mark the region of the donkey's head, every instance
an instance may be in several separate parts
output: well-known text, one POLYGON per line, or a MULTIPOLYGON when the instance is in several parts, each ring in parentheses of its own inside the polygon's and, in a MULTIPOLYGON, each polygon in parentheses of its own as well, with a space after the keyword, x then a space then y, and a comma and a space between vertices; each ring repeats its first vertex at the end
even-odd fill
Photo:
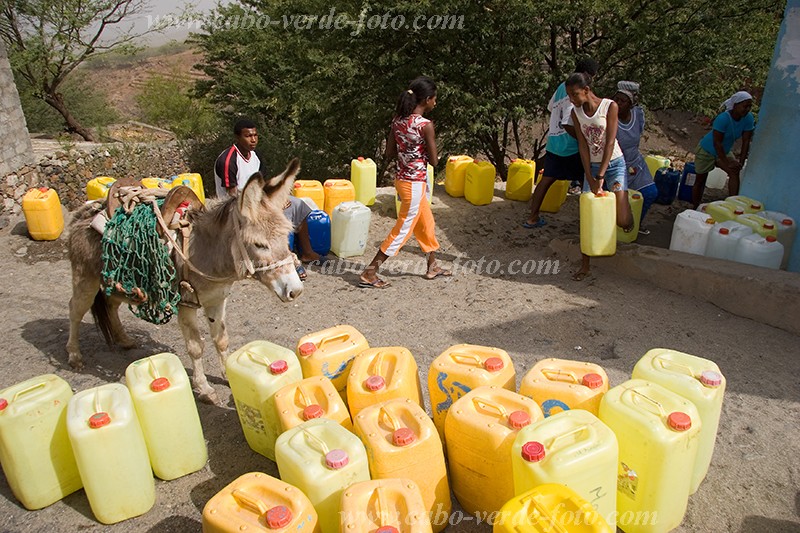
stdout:
POLYGON ((271 287, 283 301, 290 301, 299 296, 303 289, 303 285, 295 269, 294 258, 288 246, 288 236, 292 229, 292 225, 284 214, 284 206, 300 167, 298 159, 293 159, 282 174, 266 179, 258 173, 253 175, 236 201, 236 208, 232 214, 238 227, 238 237, 231 244, 237 272, 241 277, 251 274, 254 278, 271 287))

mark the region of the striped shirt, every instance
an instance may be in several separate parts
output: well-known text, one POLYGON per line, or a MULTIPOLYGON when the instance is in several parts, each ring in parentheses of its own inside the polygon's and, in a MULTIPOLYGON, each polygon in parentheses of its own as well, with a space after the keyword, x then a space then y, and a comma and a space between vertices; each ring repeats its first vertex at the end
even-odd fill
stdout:
POLYGON ((234 144, 220 154, 215 163, 215 172, 216 194, 218 198, 224 198, 228 197, 226 189, 234 187, 241 191, 244 187, 251 176, 257 172, 265 173, 265 167, 257 153, 251 150, 247 159, 242 154, 238 147, 234 144))

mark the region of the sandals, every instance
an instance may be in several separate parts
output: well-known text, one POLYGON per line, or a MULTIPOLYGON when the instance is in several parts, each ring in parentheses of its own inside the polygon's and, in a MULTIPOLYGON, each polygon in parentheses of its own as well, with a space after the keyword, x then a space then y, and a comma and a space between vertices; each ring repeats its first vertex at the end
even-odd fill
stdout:
POLYGON ((367 288, 382 289, 387 287, 391 285, 391 283, 384 280, 380 278, 376 278, 374 281, 370 282, 362 280, 359 281, 358 286, 360 288, 367 288))
POLYGON ((427 272, 423 277, 427 280, 431 280, 435 279, 439 277, 448 277, 452 276, 452 271, 444 269, 438 268, 432 272, 427 272))
POLYGON ((547 223, 544 219, 540 217, 535 223, 528 223, 527 221, 522 224, 522 227, 526 229, 533 229, 541 227, 547 224, 547 223))

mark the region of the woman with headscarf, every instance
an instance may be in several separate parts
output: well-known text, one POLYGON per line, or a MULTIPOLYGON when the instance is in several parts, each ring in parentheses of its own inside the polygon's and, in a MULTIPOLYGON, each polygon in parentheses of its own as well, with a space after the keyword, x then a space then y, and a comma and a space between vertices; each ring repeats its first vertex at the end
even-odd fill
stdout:
POLYGON ((713 129, 702 138, 696 150, 695 166, 696 180, 693 189, 693 203, 696 208, 702 201, 706 180, 709 172, 718 166, 728 174, 728 187, 729 195, 738 195, 740 182, 740 172, 748 156, 751 141, 755 125, 754 118, 751 112, 753 97, 745 91, 738 91, 723 103, 725 110, 716 117, 713 123, 713 129), (735 141, 742 138, 742 144, 738 161, 730 152, 735 141))
MULTIPOLYGON (((627 169, 628 190, 637 190, 643 197, 643 203, 640 221, 643 220, 648 210, 655 200, 658 192, 651 173, 639 148, 641 137, 645 127, 645 119, 643 109, 638 105, 640 87, 638 83, 630 81, 619 81, 617 85, 617 92, 612 99, 618 104, 618 126, 616 138, 623 153, 627 169)), ((639 233, 644 234, 649 234, 649 230, 640 228, 639 233)))

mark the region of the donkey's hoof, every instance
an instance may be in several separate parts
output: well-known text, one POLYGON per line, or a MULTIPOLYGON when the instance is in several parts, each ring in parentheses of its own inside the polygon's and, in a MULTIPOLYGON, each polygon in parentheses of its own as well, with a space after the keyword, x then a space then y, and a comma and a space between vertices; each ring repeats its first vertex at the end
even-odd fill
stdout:
POLYGON ((80 353, 69 353, 68 360, 69 365, 75 370, 78 371, 83 370, 84 364, 80 353))
POLYGON ((123 338, 115 341, 118 347, 124 350, 128 350, 137 347, 137 344, 135 340, 127 336, 123 338))

